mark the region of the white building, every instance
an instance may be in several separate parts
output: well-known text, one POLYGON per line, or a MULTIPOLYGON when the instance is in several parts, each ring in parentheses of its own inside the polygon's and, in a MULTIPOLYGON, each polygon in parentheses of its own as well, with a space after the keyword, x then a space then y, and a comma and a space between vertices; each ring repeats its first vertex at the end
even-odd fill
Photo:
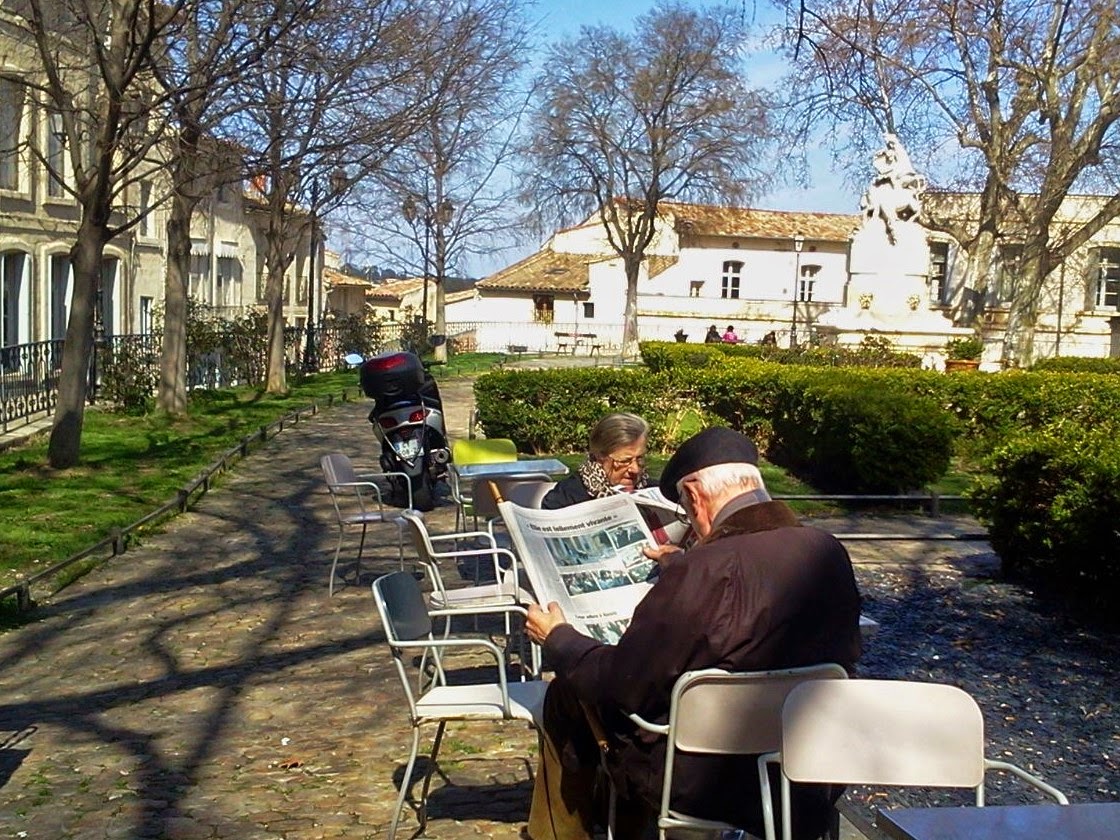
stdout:
MULTIPOLYGON (((638 327, 642 340, 670 340, 681 330, 693 342, 702 341, 708 327, 733 325, 742 341, 757 342, 772 331, 779 346, 806 341, 826 313, 861 306, 851 292, 851 243, 864 218, 860 215, 790 212, 663 202, 658 232, 642 266, 638 288, 638 327)), ((502 349, 512 343, 550 351, 570 344, 567 334, 587 335, 583 347, 620 347, 626 283, 622 262, 608 246, 597 216, 578 225, 555 233, 538 252, 478 282, 479 307, 494 326, 479 325, 479 349, 502 349)), ((1107 226, 1049 276, 1041 296, 1041 313, 1036 334, 1036 356, 1063 355, 1103 356, 1120 354, 1120 223, 1107 226)), ((928 232, 921 261, 928 266, 919 299, 908 299, 917 316, 943 313, 958 332, 967 322, 969 296, 976 296, 963 252, 946 236, 928 232)), ((1001 280, 985 294, 981 329, 989 350, 985 358, 998 358, 1019 245, 1003 247, 1001 280)), ((905 318, 885 334, 900 346, 918 350, 940 350, 949 336, 922 330, 906 331, 905 318)), ((1070 196, 1058 220, 1066 225, 1085 215, 1101 198, 1070 196)))

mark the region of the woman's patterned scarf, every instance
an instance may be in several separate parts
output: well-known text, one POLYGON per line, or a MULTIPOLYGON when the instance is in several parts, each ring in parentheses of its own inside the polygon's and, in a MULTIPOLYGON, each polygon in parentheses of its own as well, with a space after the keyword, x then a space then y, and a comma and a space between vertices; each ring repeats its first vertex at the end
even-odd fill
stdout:
MULTIPOLYGON (((604 466, 589 456, 579 467, 577 471, 582 483, 592 498, 601 498, 612 495, 617 492, 609 481, 604 466)), ((643 469, 635 484, 635 489, 645 488, 651 484, 648 473, 643 469)))

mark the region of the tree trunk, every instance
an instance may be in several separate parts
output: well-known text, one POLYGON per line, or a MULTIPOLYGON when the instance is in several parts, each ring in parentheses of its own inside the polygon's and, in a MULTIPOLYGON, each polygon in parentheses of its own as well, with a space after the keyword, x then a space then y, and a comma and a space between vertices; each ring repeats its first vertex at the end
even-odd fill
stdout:
POLYGON ((94 309, 100 280, 101 262, 104 241, 101 227, 83 218, 75 243, 70 252, 73 289, 63 351, 57 404, 48 447, 48 461, 53 468, 66 469, 79 464, 81 439, 94 335, 94 309))
POLYGON ((1047 268, 1038 251, 1033 256, 1028 252, 1020 266, 1020 275, 1016 280, 1005 330, 1001 359, 1005 366, 1016 367, 1028 366, 1032 362, 1034 353, 1033 345, 1034 333, 1038 317, 1038 293, 1045 279, 1047 268))
POLYGON ((445 284, 441 269, 435 288, 435 334, 444 336, 444 342, 433 349, 434 360, 439 363, 445 363, 448 357, 446 316, 445 309, 445 284))
POLYGON ((286 381, 285 324, 283 313, 283 290, 285 278, 282 256, 275 252, 275 247, 270 244, 267 268, 268 273, 265 292, 268 332, 266 391, 272 394, 286 394, 288 390, 286 381))
POLYGON ((622 342, 622 355, 624 359, 637 360, 639 356, 637 313, 637 285, 641 262, 640 258, 629 258, 623 257, 627 283, 622 342))
POLYGON ((160 379, 157 396, 157 409, 172 416, 183 416, 187 410, 187 349, 186 345, 189 271, 191 243, 189 223, 196 203, 177 193, 172 200, 167 228, 168 238, 168 253, 165 280, 165 311, 160 369, 160 379))

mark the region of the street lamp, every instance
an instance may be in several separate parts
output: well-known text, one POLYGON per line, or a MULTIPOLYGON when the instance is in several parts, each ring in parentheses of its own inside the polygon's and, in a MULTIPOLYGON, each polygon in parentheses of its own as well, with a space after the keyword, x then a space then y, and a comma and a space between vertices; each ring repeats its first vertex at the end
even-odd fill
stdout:
POLYGON ((433 226, 436 231, 436 274, 435 281, 437 289, 436 313, 437 331, 443 330, 440 298, 445 267, 444 228, 451 222, 455 208, 449 199, 444 199, 433 206, 428 203, 427 196, 410 195, 402 203, 402 212, 408 224, 414 228, 418 223, 423 226, 424 235, 422 245, 423 276, 422 303, 421 311, 426 333, 428 321, 428 290, 431 261, 431 243, 433 226))
POLYGON ((800 256, 804 243, 804 238, 800 231, 797 231, 793 238, 793 245, 795 253, 795 267, 792 297, 792 314, 790 336, 790 349, 797 348, 797 304, 800 280, 800 256))
MULTIPOLYGON (((320 188, 318 178, 314 178, 311 183, 310 229, 309 233, 310 247, 308 266, 308 303, 306 323, 306 338, 304 358, 304 373, 314 373, 318 368, 318 362, 315 343, 315 313, 314 308, 316 293, 321 287, 317 273, 316 263, 319 246, 319 235, 318 216, 320 208, 320 188)), ((330 174, 328 197, 338 195, 344 191, 347 185, 347 176, 343 170, 339 169, 330 174)))

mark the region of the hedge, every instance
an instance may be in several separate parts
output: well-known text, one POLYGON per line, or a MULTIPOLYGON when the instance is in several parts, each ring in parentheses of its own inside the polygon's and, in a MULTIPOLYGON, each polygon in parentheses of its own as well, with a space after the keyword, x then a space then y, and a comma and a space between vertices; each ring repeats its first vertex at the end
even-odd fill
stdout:
POLYGON ((902 492, 923 487, 945 474, 952 451, 953 420, 931 400, 899 388, 888 389, 809 368, 730 358, 722 366, 678 368, 657 373, 610 369, 500 372, 481 377, 474 385, 479 418, 486 435, 512 438, 523 452, 576 452, 585 450, 589 431, 601 416, 613 411, 633 411, 651 423, 650 448, 666 452, 697 427, 717 424, 739 429, 756 440, 762 450, 816 480, 846 492, 879 491, 902 492))
POLYGON ((1120 358, 1084 357, 1057 357, 1044 359, 1037 362, 1032 366, 1031 371, 1068 372, 1104 374, 1120 374, 1120 358))
POLYGON ((988 475, 978 480, 968 493, 976 515, 987 525, 993 546, 1001 558, 1004 574, 1036 585, 1043 593, 1071 599, 1097 613, 1115 615, 1115 602, 1120 593, 1120 450, 1116 443, 1120 424, 1114 423, 1093 428, 1071 423, 1059 423, 1040 431, 1016 436, 993 452, 985 465, 988 475))

